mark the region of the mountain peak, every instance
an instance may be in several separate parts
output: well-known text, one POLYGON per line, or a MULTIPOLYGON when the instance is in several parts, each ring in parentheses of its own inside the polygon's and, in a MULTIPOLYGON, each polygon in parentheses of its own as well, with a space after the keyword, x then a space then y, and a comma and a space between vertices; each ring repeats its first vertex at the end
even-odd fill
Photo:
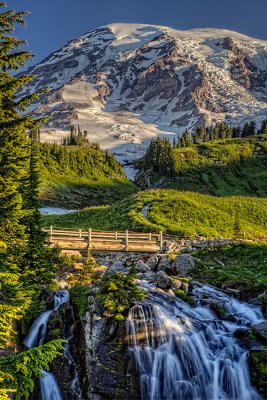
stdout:
POLYGON ((221 29, 207 28, 180 30, 154 25, 114 23, 99 28, 71 41, 32 68, 27 72, 37 76, 27 89, 26 94, 47 86, 49 90, 36 105, 35 114, 51 116, 47 128, 47 134, 42 137, 55 141, 55 135, 50 132, 69 130, 70 124, 77 125, 89 132, 89 139, 124 156, 127 147, 127 154, 143 151, 146 143, 150 138, 159 134, 179 135, 183 130, 222 121, 235 125, 254 119, 259 123, 266 117, 267 101, 267 42, 250 38, 241 34, 221 29))

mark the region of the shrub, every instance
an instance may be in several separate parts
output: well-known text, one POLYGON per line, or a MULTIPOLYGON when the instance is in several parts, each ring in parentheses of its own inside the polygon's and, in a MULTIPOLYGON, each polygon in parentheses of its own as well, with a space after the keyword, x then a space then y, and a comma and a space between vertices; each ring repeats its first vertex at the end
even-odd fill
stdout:
POLYGON ((71 288, 69 292, 70 294, 70 300, 76 310, 77 313, 79 317, 80 317, 84 316, 88 309, 88 297, 90 293, 90 289, 88 286, 84 286, 80 284, 77 284, 71 288))
POLYGON ((180 298, 182 300, 188 303, 189 305, 194 306, 195 304, 195 300, 189 295, 184 291, 179 289, 174 292, 176 296, 180 298))
POLYGON ((124 314, 128 311, 135 300, 142 300, 146 295, 137 285, 134 281, 136 277, 136 272, 135 268, 131 268, 127 276, 122 273, 117 273, 110 275, 103 279, 100 285, 100 291, 98 297, 102 305, 107 312, 118 321, 124 321, 124 314))

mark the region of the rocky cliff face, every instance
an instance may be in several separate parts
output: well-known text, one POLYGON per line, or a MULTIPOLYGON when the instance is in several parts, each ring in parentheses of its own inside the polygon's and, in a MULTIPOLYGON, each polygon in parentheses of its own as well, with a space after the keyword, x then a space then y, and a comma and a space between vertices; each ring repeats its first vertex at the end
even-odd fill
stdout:
POLYGON ((267 42, 250 38, 234 32, 212 29, 203 29, 187 31, 179 31, 160 26, 125 24, 113 24, 88 33, 77 39, 73 40, 32 68, 27 72, 37 76, 29 87, 25 89, 24 94, 46 87, 50 90, 35 106, 35 113, 39 115, 47 115, 51 117, 42 136, 43 140, 57 140, 71 124, 80 126, 82 130, 88 130, 90 141, 97 141, 104 147, 109 148, 117 154, 142 152, 144 142, 159 133, 178 134, 185 129, 224 120, 231 124, 237 124, 252 119, 259 122, 266 117, 267 97, 267 42))
MULTIPOLYGON (((120 400, 129 399, 140 400, 140 390, 139 377, 133 356, 128 347, 128 342, 124 322, 119 323, 104 316, 93 293, 88 299, 88 310, 83 317, 78 316, 75 307, 70 303, 65 304, 52 314, 48 324, 47 341, 62 338, 68 339, 64 355, 56 358, 50 368, 58 383, 63 400, 77 400, 81 399, 96 400, 105 400, 109 399, 120 400), (78 381, 74 378, 78 377, 78 381)), ((33 398, 39 397, 37 384, 33 398)))

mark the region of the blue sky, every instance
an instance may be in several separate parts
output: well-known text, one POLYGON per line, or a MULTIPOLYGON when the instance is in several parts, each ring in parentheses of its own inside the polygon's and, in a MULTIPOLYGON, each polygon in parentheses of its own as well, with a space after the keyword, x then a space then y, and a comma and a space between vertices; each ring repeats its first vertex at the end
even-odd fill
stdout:
POLYGON ((28 40, 30 50, 36 55, 35 62, 39 61, 71 39, 80 36, 84 33, 103 25, 114 22, 132 22, 164 25, 179 29, 186 29, 202 27, 215 27, 233 30, 258 38, 267 39, 267 0, 6 0, 8 8, 31 11, 31 15, 27 17, 27 29, 17 29, 16 34, 20 37, 28 40))

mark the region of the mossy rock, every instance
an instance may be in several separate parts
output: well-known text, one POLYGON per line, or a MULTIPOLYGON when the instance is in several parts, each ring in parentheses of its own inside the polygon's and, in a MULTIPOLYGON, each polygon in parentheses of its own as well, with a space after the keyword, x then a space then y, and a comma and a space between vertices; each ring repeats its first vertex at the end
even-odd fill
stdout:
POLYGON ((174 292, 176 296, 180 298, 182 300, 188 303, 189 305, 194 306, 195 306, 195 302, 194 298, 189 295, 183 290, 179 289, 180 290, 175 290, 174 292))

